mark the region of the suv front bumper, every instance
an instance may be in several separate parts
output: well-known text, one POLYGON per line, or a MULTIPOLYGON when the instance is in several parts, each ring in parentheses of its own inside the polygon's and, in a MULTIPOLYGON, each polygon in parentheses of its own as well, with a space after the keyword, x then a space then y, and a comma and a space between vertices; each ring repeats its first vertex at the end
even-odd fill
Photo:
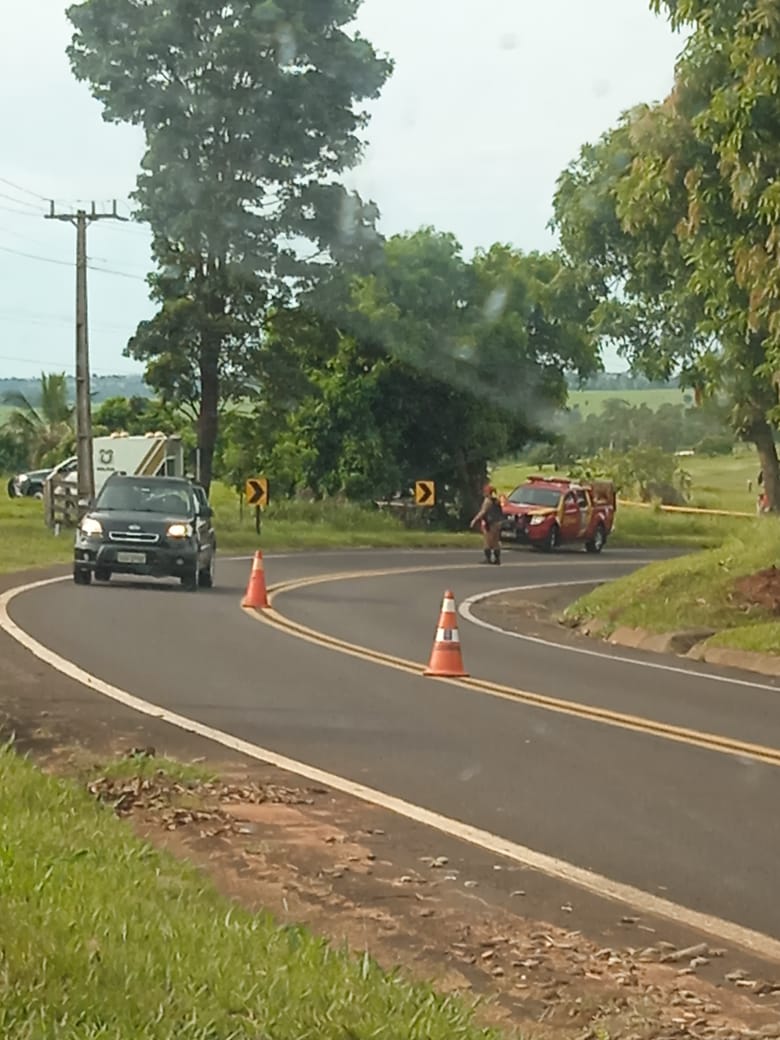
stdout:
POLYGON ((78 539, 74 553, 74 563, 83 568, 107 570, 113 573, 157 577, 181 577, 189 574, 198 566, 199 558, 197 547, 189 541, 175 546, 159 545, 128 546, 100 543, 90 539, 78 539))

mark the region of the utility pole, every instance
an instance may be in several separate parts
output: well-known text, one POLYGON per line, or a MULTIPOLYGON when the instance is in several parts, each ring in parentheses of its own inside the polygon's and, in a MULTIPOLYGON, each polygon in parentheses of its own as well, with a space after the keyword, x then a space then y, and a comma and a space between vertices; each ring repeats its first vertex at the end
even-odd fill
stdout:
MULTIPOLYGON (((60 214, 55 212, 55 205, 52 200, 50 212, 45 218, 73 223, 77 230, 76 279, 76 356, 75 361, 76 383, 76 417, 78 501, 91 500, 95 494, 91 410, 87 293, 87 226, 93 222, 104 219, 128 220, 118 215, 115 200, 111 212, 97 213, 94 201, 89 212, 80 208, 74 213, 60 214)), ((83 512, 79 506, 79 515, 83 512)))

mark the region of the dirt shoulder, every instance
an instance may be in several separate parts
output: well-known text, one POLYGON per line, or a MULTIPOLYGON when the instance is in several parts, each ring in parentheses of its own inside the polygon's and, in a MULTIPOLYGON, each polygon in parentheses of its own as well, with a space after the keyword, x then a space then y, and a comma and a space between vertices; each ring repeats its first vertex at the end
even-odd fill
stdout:
POLYGON ((158 720, 140 716, 49 670, 6 636, 0 634, 0 738, 14 736, 18 750, 55 775, 80 779, 88 765, 136 752, 207 764, 221 779, 191 794, 162 778, 146 785, 130 779, 92 788, 147 841, 195 863, 225 895, 252 909, 269 909, 281 923, 300 922, 326 938, 372 954, 387 970, 399 966, 408 976, 432 980, 438 989, 485 999, 484 1019, 520 1029, 527 1036, 585 1037, 601 1034, 685 1038, 780 1037, 780 964, 765 963, 670 923, 636 915, 632 908, 594 896, 336 792, 307 784, 300 778, 234 754, 158 720))
POLYGON ((577 630, 562 625, 558 619, 568 605, 604 583, 595 581, 591 584, 578 585, 574 588, 562 586, 516 591, 499 592, 472 604, 470 609, 474 617, 509 632, 516 632, 558 642, 582 643, 582 634, 577 630))

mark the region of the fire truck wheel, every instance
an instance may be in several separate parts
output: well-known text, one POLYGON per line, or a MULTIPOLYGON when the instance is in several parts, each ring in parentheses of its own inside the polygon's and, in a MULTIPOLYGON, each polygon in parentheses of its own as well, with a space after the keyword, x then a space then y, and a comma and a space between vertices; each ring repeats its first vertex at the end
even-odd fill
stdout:
POLYGON ((592 539, 586 543, 585 547, 587 552, 592 553, 600 553, 606 543, 606 533, 602 523, 597 526, 592 539))
POLYGON ((553 524, 542 546, 545 552, 552 552, 560 545, 560 532, 557 524, 553 524))

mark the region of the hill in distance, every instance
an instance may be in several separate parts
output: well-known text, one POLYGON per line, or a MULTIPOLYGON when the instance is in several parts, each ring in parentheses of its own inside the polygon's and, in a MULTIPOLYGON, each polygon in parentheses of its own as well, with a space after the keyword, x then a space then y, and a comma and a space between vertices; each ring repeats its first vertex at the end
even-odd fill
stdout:
MULTIPOLYGON (((109 398, 118 397, 139 397, 148 398, 152 396, 152 392, 140 375, 110 375, 106 376, 93 376, 91 380, 92 404, 98 404, 109 398)), ((0 378, 0 403, 8 393, 22 393, 34 407, 40 402, 40 379, 18 378, 0 378)), ((67 380, 68 389, 71 400, 75 400, 76 387, 74 378, 69 376, 67 380)))

